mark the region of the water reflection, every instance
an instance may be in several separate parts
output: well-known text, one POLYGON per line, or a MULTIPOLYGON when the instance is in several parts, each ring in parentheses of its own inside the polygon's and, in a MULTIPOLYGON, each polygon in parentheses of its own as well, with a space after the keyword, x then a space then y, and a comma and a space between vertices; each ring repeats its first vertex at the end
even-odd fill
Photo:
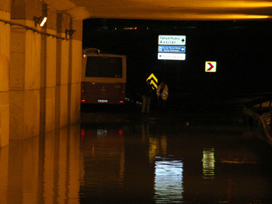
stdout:
POLYGON ((0 150, 0 184, 0 203, 7 203, 7 193, 8 175, 8 167, 9 147, 5 147, 1 149, 0 150))
POLYGON ((241 129, 233 129, 216 127, 186 126, 177 124, 171 127, 161 126, 155 123, 137 123, 118 126, 94 125, 82 128, 75 126, 23 141, 11 141, 9 147, 0 149, 0 204, 32 204, 71 203, 75 204, 96 203, 139 203, 143 204, 164 203, 204 203, 228 203, 233 202, 239 203, 263 201, 271 201, 272 179, 271 172, 272 166, 271 161, 272 151, 270 147, 259 141, 245 138, 241 129))
POLYGON ((155 138, 150 137, 149 140, 149 161, 151 165, 155 162, 155 158, 157 153, 158 144, 158 140, 159 139, 155 138))
POLYGON ((214 177, 215 163, 214 152, 214 148, 204 148, 203 153, 203 160, 202 158, 203 166, 203 179, 213 179, 214 177))
POLYGON ((234 201, 240 203, 246 201, 255 201, 267 196, 271 188, 265 180, 266 176, 263 177, 261 168, 256 175, 256 167, 247 165, 256 164, 255 160, 259 155, 259 148, 255 149, 243 141, 244 136, 240 129, 225 129, 221 131, 220 127, 210 128, 187 126, 183 129, 175 126, 177 131, 159 131, 167 127, 160 127, 155 124, 145 123, 117 128, 99 127, 80 130, 83 136, 81 147, 83 168, 84 175, 81 176, 80 203, 183 203, 200 203, 204 201, 208 203, 218 202, 227 203, 234 201), (230 159, 238 158, 251 162, 239 162, 245 166, 230 166, 238 163, 225 163, 226 159, 230 159), (218 131, 222 132, 218 138, 218 131), (215 161, 217 161, 217 165, 215 169, 215 161))
POLYGON ((15 141, 11 142, 9 146, 8 169, 7 197, 7 203, 33 203, 37 202, 38 188, 39 157, 39 147, 37 144, 40 138, 36 138, 29 140, 19 141, 15 141))
POLYGON ((81 180, 82 180, 80 189, 81 199, 83 203, 93 202, 97 202, 97 200, 101 199, 106 201, 110 198, 115 196, 119 193, 119 197, 124 187, 125 154, 124 143, 124 139, 122 129, 109 129, 101 127, 95 129, 82 129, 80 133, 84 132, 85 136, 81 146, 82 155, 82 159, 84 175, 82 175, 81 180), (114 188, 114 191, 111 189, 114 188))
POLYGON ((79 167, 80 155, 78 131, 78 127, 75 126, 63 129, 57 132, 53 132, 26 140, 20 141, 10 141, 9 147, 0 149, 0 180, 0 204, 32 204, 37 203, 41 204, 54 203, 79 203, 79 199, 78 195, 79 189, 80 168, 79 167))
POLYGON ((155 169, 155 185, 154 183, 155 194, 154 198, 157 204, 158 203, 182 203, 183 197, 183 163, 181 160, 177 160, 172 158, 163 158, 158 156, 157 158, 156 156, 155 169))

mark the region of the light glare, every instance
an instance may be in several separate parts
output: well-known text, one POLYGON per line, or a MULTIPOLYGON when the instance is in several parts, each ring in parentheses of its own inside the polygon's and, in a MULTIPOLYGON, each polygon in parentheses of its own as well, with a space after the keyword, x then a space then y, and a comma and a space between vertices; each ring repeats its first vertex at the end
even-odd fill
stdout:
POLYGON ((43 27, 47 20, 47 16, 46 18, 45 16, 40 24, 41 27, 43 27))

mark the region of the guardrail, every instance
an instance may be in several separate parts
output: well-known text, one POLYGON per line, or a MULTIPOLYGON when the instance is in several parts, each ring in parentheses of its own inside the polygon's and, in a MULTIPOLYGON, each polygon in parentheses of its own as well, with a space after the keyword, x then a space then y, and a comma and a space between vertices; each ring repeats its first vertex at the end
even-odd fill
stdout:
POLYGON ((272 145, 271 125, 272 119, 272 96, 266 96, 268 97, 261 98, 245 103, 243 107, 243 112, 255 120, 261 127, 268 142, 272 145))

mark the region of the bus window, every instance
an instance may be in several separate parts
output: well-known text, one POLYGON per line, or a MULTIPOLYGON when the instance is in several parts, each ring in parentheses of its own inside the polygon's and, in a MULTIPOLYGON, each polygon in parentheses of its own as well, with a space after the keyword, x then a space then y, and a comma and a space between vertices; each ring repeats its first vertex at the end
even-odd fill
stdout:
POLYGON ((122 58, 118 57, 99 57, 89 56, 87 57, 86 72, 86 77, 101 77, 118 78, 122 78, 122 58))

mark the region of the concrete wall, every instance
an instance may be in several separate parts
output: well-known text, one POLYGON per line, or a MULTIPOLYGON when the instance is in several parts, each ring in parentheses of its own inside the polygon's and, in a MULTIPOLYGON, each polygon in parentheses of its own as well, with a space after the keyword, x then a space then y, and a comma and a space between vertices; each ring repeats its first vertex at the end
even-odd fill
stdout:
POLYGON ((8 145, 10 139, 15 140, 22 140, 39 135, 41 133, 49 132, 76 123, 80 122, 80 86, 82 43, 82 20, 75 21, 65 14, 45 4, 40 0, 8 0, 0 3, 0 108, 0 148, 8 145), (45 27, 42 28, 34 22, 34 17, 47 16, 48 20, 45 27), (65 31, 71 29, 77 30, 75 37, 72 39, 67 38, 65 31))
MULTIPOLYGON (((9 78, 10 72, 9 74, 10 68, 10 25, 3 22, 0 22, 0 147, 8 146, 9 142, 9 78)), ((10 4, 8 0, 6 3, 4 2, 0 4, 0 19, 5 20, 10 20, 10 4)))
MULTIPOLYGON (((10 55, 11 59, 10 80, 10 139, 23 139, 39 134, 39 120, 40 106, 39 102, 40 92, 40 71, 39 69, 40 65, 41 35, 30 30, 26 30, 25 28, 17 26, 11 26, 11 32, 10 55)), ((18 23, 22 23, 21 20, 17 20, 18 23)), ((26 23, 31 23, 30 21, 26 21, 26 23)))

